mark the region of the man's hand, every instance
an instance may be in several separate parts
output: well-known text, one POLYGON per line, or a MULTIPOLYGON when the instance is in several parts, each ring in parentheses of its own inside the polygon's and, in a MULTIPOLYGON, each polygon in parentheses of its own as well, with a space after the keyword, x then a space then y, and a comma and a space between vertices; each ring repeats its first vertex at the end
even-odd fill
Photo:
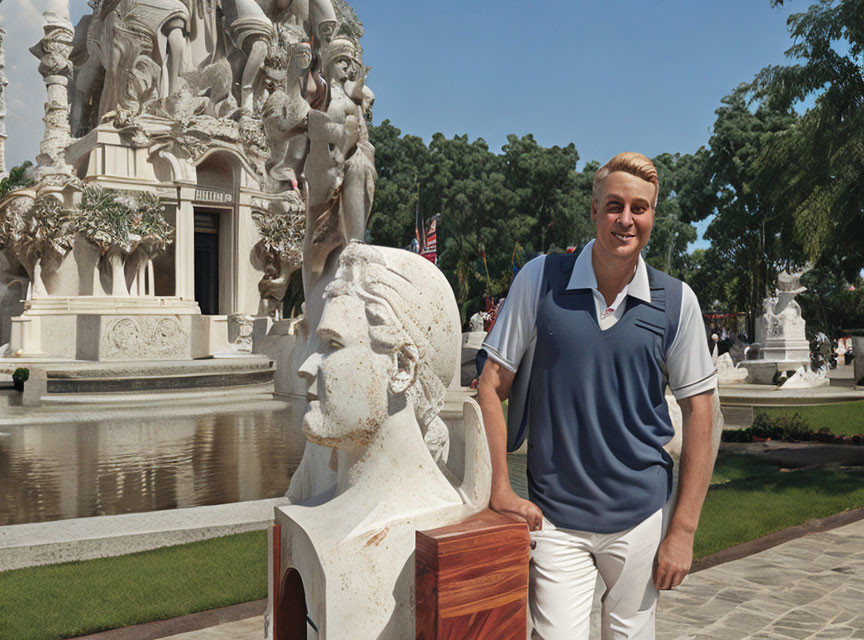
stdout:
POLYGON ((692 563, 693 549, 693 535, 685 531, 672 532, 670 531, 659 546, 654 569, 654 585, 656 589, 661 590, 673 589, 680 584, 689 571, 692 563))
POLYGON ((539 508, 533 503, 520 497, 509 488, 504 488, 492 493, 490 500, 490 508, 493 510, 514 520, 526 522, 530 531, 542 530, 542 513, 539 508))

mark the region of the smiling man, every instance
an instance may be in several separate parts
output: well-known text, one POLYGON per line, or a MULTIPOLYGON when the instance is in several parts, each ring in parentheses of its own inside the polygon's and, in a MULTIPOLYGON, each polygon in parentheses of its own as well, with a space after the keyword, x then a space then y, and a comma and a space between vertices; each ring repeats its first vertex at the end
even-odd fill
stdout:
POLYGON ((602 601, 602 638, 653 639, 657 590, 677 587, 690 568, 694 535, 712 471, 711 426, 716 373, 707 349, 698 301, 689 286, 646 265, 640 254, 650 238, 659 191, 657 171, 647 156, 623 152, 608 162, 595 176, 591 212, 597 235, 579 254, 541 256, 526 264, 513 283, 504 308, 484 346, 490 356, 477 387, 493 461, 492 509, 527 523, 532 531, 531 590, 532 638, 546 640, 588 638, 591 604, 598 571, 607 588, 602 601), (530 431, 528 447, 529 501, 516 496, 509 483, 506 458, 507 431, 501 406, 520 367, 530 367, 526 407, 530 431), (672 460, 663 449, 674 433, 665 398, 667 383, 681 407, 684 420, 679 488, 674 513, 664 513, 672 488, 672 460), (533 342, 533 358, 523 358, 533 342))

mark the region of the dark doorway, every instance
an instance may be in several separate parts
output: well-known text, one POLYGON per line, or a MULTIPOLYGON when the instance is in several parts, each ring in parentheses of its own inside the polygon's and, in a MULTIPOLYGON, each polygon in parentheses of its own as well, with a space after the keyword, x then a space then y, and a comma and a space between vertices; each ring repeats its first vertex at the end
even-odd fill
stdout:
POLYGON ((194 242, 195 298, 203 315, 219 315, 219 213, 202 212, 196 210, 194 215, 195 225, 194 242))

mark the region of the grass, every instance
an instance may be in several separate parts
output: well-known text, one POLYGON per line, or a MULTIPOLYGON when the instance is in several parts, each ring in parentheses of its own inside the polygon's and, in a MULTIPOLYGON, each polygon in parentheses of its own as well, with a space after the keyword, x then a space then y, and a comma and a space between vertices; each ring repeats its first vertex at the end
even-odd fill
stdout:
POLYGON ((730 481, 709 489, 694 543, 694 556, 699 558, 740 543, 751 540, 784 528, 852 509, 864 507, 864 469, 811 469, 791 472, 777 472, 756 477, 730 481))
POLYGON ((777 464, 766 460, 759 455, 737 454, 720 451, 717 457, 711 482, 711 486, 723 484, 733 481, 770 475, 777 472, 779 468, 777 464))
MULTIPOLYGON (((757 455, 719 452, 694 543, 694 557, 700 558, 728 547, 757 538, 784 528, 852 509, 864 508, 864 469, 813 469, 781 473, 778 466, 757 455)), ((528 498, 524 473, 525 455, 510 456, 511 484, 520 496, 528 498)))
POLYGON ((267 594, 266 531, 256 531, 118 557, 0 572, 0 640, 56 640, 156 620, 172 618, 196 612, 264 598, 267 594))
POLYGON ((776 418, 782 416, 790 416, 797 413, 805 420, 814 431, 826 428, 832 433, 838 435, 847 435, 864 434, 864 401, 851 402, 812 406, 773 408, 775 407, 758 408, 755 412, 764 414, 771 418, 776 418))

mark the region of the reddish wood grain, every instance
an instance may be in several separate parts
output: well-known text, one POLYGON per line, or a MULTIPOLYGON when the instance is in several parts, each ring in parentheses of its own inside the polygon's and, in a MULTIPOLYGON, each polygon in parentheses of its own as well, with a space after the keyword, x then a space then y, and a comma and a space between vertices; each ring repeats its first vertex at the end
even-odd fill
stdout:
POLYGON ((462 523, 423 532, 416 532, 415 575, 416 613, 416 639, 422 640, 524 640, 526 633, 526 613, 528 590, 529 535, 527 526, 487 509, 462 523))

